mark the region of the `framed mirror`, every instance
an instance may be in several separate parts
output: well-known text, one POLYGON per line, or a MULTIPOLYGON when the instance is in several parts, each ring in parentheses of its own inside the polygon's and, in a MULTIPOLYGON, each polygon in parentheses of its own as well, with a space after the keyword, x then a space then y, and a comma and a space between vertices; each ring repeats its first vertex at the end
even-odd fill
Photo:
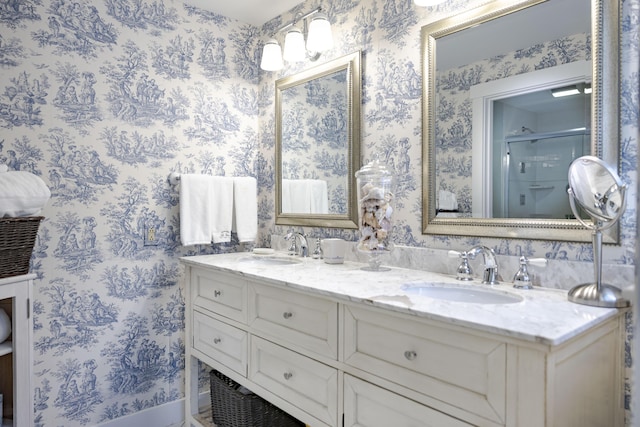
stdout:
MULTIPOLYGON (((619 82, 619 0, 496 0, 474 9, 422 27, 423 88, 423 234, 575 241, 590 241, 591 235, 571 214, 566 191, 568 167, 572 160, 583 155, 596 155, 617 168, 619 164, 618 86, 619 82), (559 98, 554 104, 552 92, 574 88, 579 96, 559 98)), ((605 235, 605 242, 614 243, 619 239, 616 229, 605 235)))
POLYGON ((357 205, 354 173, 359 169, 360 155, 361 56, 359 51, 276 81, 275 106, 276 150, 276 224, 344 228, 357 228, 357 205))

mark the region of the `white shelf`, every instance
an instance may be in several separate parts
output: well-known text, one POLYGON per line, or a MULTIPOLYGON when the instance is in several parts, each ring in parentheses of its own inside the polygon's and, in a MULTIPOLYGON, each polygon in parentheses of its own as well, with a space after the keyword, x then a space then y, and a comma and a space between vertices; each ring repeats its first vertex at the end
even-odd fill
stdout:
POLYGON ((6 355, 7 354, 12 353, 13 349, 12 341, 7 341, 0 343, 0 356, 6 355))

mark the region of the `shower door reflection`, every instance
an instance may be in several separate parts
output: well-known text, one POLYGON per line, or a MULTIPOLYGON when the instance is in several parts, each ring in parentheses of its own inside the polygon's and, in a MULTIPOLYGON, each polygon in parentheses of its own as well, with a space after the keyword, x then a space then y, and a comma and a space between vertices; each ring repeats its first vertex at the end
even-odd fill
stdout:
POLYGON ((503 150, 507 164, 502 176, 503 191, 494 192, 494 216, 508 218, 512 217, 525 218, 572 218, 567 192, 568 178, 567 172, 571 163, 575 158, 590 154, 590 132, 583 128, 555 132, 541 133, 534 133, 505 137, 503 150))

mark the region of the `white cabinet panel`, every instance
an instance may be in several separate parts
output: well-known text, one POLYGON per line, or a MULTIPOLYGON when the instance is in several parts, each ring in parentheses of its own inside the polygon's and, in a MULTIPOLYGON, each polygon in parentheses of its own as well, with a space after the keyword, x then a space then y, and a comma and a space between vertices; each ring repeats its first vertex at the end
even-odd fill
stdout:
POLYGON ((191 274, 192 297, 194 306, 199 307, 228 318, 241 322, 246 323, 247 319, 247 311, 246 307, 247 299, 247 286, 246 281, 238 277, 220 272, 213 274, 209 271, 203 269, 193 268, 191 274))
POLYGON ((505 423, 506 359, 506 343, 400 317, 386 315, 381 312, 348 305, 345 309, 345 362, 376 375, 442 401, 456 405, 499 424, 505 423))
POLYGON ((193 316, 193 347, 215 360, 234 370, 246 377, 247 371, 248 336, 246 331, 225 324, 195 310, 193 316))
POLYGON ((391 392, 351 376, 345 375, 344 385, 345 389, 344 399, 345 399, 344 413, 345 419, 343 427, 467 427, 471 425, 391 392))
POLYGON ((264 286, 256 285, 250 286, 250 325, 254 328, 286 341, 294 345, 334 359, 337 359, 338 307, 337 303, 295 292, 264 286))
POLYGON ((251 358, 249 379, 309 413, 317 418, 330 425, 337 425, 337 370, 287 349, 257 337, 253 336, 251 343, 251 358))

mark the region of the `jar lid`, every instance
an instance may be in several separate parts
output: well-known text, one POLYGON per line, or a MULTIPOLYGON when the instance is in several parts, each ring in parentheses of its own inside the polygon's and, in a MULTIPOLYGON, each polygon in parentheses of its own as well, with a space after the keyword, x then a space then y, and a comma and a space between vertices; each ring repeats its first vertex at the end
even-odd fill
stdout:
POLYGON ((369 176, 382 177, 389 177, 393 178, 394 174, 385 164, 380 162, 377 157, 371 161, 355 173, 356 178, 369 176))

